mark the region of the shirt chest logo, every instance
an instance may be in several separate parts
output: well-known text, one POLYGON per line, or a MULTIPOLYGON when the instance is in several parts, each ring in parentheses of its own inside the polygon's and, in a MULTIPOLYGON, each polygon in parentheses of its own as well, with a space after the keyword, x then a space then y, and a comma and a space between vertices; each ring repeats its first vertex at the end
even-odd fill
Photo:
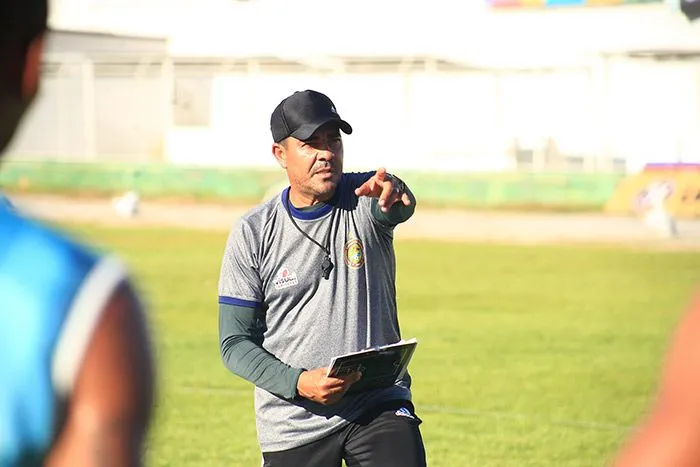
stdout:
POLYGON ((279 290, 284 289, 298 284, 298 280, 296 272, 290 271, 287 267, 282 267, 277 273, 273 281, 274 289, 279 290))
POLYGON ((364 250, 362 242, 358 239, 351 239, 345 244, 344 251, 344 256, 345 262, 348 267, 352 269, 358 269, 363 266, 365 261, 364 250))

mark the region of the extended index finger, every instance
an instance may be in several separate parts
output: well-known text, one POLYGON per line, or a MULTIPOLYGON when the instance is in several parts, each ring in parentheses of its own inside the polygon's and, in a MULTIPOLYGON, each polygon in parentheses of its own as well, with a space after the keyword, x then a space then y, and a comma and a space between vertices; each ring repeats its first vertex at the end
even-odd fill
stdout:
POLYGON ((372 181, 370 178, 370 180, 366 182, 360 186, 355 189, 355 192, 356 196, 364 196, 368 195, 373 191, 372 188, 372 181))

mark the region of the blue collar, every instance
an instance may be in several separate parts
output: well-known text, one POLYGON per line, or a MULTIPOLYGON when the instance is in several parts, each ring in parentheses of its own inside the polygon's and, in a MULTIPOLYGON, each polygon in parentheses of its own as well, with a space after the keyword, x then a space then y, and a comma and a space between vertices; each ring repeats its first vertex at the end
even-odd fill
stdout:
POLYGON ((342 177, 341 180, 337 187, 333 196, 328 202, 324 203, 316 209, 308 210, 299 209, 293 206, 289 201, 289 193, 290 187, 286 187, 281 194, 281 201, 285 210, 289 205, 289 209, 293 217, 302 220, 316 220, 330 213, 336 205, 342 183, 342 177))

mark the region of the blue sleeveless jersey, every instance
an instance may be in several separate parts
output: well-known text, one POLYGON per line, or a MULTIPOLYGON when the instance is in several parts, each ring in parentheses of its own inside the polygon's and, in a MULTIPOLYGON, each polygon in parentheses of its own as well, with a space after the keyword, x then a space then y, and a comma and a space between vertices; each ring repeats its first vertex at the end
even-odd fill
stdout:
POLYGON ((4 195, 0 192, 0 209, 1 209, 5 208, 10 210, 14 210, 14 206, 10 200, 4 195))
POLYGON ((0 466, 40 465, 51 447, 61 421, 60 414, 68 397, 92 333, 107 300, 124 276, 124 272, 116 262, 100 255, 39 223, 28 219, 5 207, 0 207, 0 466))

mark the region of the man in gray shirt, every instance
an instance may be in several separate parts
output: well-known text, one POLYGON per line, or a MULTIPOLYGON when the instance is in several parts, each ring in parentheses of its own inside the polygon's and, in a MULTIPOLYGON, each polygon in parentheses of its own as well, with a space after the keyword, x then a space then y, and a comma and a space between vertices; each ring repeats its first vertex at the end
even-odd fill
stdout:
POLYGON ((394 343, 401 339, 396 307, 393 228, 412 217, 416 203, 414 196, 401 180, 382 169, 367 173, 343 173, 343 147, 340 131, 351 135, 352 127, 341 119, 330 98, 318 92, 309 90, 292 94, 278 105, 271 116, 274 157, 287 172, 290 185, 277 196, 245 214, 230 231, 222 263, 219 285, 219 321, 221 354, 227 369, 255 384, 255 404, 258 439, 266 467, 299 466, 340 467, 343 458, 348 466, 425 466, 426 460, 418 419, 411 401, 409 373, 394 385, 380 389, 345 393, 363 375, 356 373, 340 378, 328 377, 326 368, 332 357, 370 347, 394 343))

